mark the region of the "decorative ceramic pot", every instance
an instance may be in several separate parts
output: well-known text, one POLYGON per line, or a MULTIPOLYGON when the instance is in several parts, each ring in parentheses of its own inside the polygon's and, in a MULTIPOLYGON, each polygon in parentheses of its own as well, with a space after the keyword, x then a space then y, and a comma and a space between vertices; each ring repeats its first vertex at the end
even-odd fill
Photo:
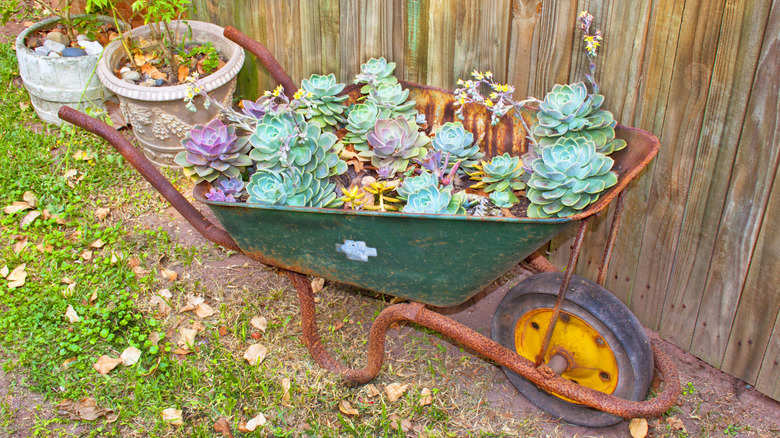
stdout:
MULTIPOLYGON (((213 106, 207 110, 203 108, 204 97, 198 96, 194 101, 197 111, 193 112, 185 108, 186 85, 152 87, 137 85, 121 79, 114 73, 126 63, 126 55, 119 38, 107 46, 98 65, 97 73, 101 82, 119 97, 121 110, 126 122, 132 126, 133 131, 147 158, 158 166, 179 167, 172 161, 176 154, 184 148, 180 142, 185 136, 190 128, 197 124, 205 125, 219 114, 213 106)), ((214 73, 199 79, 199 83, 206 93, 226 105, 230 105, 236 85, 236 77, 243 64, 245 56, 243 49, 223 36, 223 28, 213 24, 189 20, 182 20, 180 26, 185 30, 187 25, 191 30, 191 37, 188 42, 205 44, 211 42, 217 50, 227 61, 225 65, 214 73)), ((147 39, 150 31, 148 24, 132 30, 132 38, 147 39)), ((178 22, 172 21, 171 26, 175 27, 178 22)), ((182 30, 180 34, 190 33, 182 30)))
MULTIPOLYGON (((57 17, 43 20, 29 27, 17 36, 16 43, 16 53, 21 78, 30 96, 32 104, 39 118, 45 122, 59 125, 63 122, 56 115, 61 106, 66 105, 83 111, 87 107, 96 107, 104 109, 103 101, 114 94, 102 85, 95 74, 95 68, 101 54, 96 54, 74 57, 51 57, 38 54, 26 46, 25 40, 39 30, 51 29, 61 20, 57 17)), ((106 23, 114 23, 113 19, 105 16, 93 16, 96 20, 106 23)), ((79 18, 85 15, 75 15, 71 18, 79 18)))

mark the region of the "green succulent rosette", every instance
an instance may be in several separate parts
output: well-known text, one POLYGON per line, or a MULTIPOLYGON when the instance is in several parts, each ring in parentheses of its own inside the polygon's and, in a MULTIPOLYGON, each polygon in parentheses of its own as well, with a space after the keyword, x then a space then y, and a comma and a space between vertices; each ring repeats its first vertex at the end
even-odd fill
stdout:
POLYGON ((545 97, 544 101, 539 104, 540 110, 537 114, 537 119, 532 129, 534 136, 539 137, 560 137, 570 131, 575 131, 599 129, 609 126, 614 122, 613 115, 608 111, 600 109, 605 97, 599 94, 590 95, 585 84, 580 82, 575 84, 565 85, 556 84, 553 88, 545 97))
POLYGON ((343 201, 337 198, 335 184, 326 179, 318 179, 311 173, 305 173, 296 168, 288 168, 281 172, 276 172, 268 170, 259 170, 253 174, 246 188, 249 197, 247 202, 252 203, 322 208, 336 208, 343 205, 343 201))
POLYGON ((412 177, 407 177, 403 179, 400 186, 396 190, 398 198, 405 201, 413 194, 427 187, 438 187, 439 183, 436 176, 429 172, 424 171, 419 175, 412 177))
POLYGON ((528 209, 528 216, 536 218, 563 217, 574 215, 596 201, 603 192, 617 183, 617 175, 610 171, 615 161, 596 151, 595 143, 583 137, 570 138, 562 137, 551 146, 543 147, 536 158, 529 164, 533 172, 527 184, 526 194, 531 203, 528 209))
POLYGON ((305 93, 303 97, 304 107, 298 110, 299 113, 305 115, 308 121, 316 124, 321 128, 329 127, 334 129, 338 124, 342 124, 346 121, 343 116, 346 106, 344 103, 348 96, 337 96, 343 91, 345 84, 337 82, 334 73, 326 76, 314 74, 309 78, 302 81, 302 88, 305 93))
MULTIPOLYGON (((614 120, 611 125, 598 129, 592 129, 573 132, 571 130, 562 136, 568 138, 584 137, 589 140, 594 142, 596 147, 596 151, 605 155, 609 155, 614 152, 624 148, 628 145, 625 140, 615 138, 615 132, 614 128, 617 124, 614 120)), ((540 137, 538 144, 544 147, 553 145, 557 141, 558 137, 540 137)))
POLYGON ((465 214, 466 210, 463 206, 466 199, 466 193, 462 191, 452 194, 452 190, 451 186, 441 189, 434 186, 428 186, 410 195, 402 211, 406 213, 429 214, 465 214))
MULTIPOLYGON (((372 77, 375 86, 378 86, 382 84, 395 84, 398 82, 397 78, 393 76, 396 65, 394 62, 389 62, 383 57, 378 58, 372 58, 360 66, 361 76, 368 77, 372 77)), ((361 93, 366 94, 368 93, 371 87, 366 85, 361 88, 361 93)), ((366 82, 359 75, 357 83, 366 82)))
POLYGON ((391 112, 387 109, 380 109, 373 101, 365 101, 351 107, 348 113, 346 129, 347 132, 343 138, 344 144, 352 144, 361 159, 366 160, 371 160, 372 154, 366 140, 367 133, 373 129, 378 119, 388 117, 391 112))
POLYGON ((486 185, 483 190, 487 193, 495 191, 521 190, 527 187, 521 178, 524 172, 523 164, 519 157, 515 156, 510 156, 507 152, 502 155, 493 157, 489 162, 483 163, 482 168, 483 176, 481 177, 482 185, 486 185))
POLYGON ((473 171, 475 167, 484 156, 480 151, 479 146, 474 143, 474 135, 470 132, 466 130, 461 122, 448 122, 435 131, 435 135, 432 140, 431 147, 435 150, 441 151, 444 155, 449 154, 449 159, 447 168, 448 172, 457 161, 461 161, 458 173, 466 175, 468 171, 473 171))
POLYGON ((519 202, 519 200, 512 191, 495 191, 490 194, 489 199, 496 207, 503 208, 510 208, 519 202))

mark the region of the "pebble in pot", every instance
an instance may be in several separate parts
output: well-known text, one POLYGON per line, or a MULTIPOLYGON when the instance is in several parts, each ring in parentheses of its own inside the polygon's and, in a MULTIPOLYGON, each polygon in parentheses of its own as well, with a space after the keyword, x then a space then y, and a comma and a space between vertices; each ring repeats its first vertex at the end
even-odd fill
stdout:
POLYGON ((44 47, 50 51, 53 52, 61 53, 66 47, 67 46, 56 41, 47 39, 48 40, 44 41, 43 46, 44 47))
POLYGON ((76 47, 66 47, 62 52, 62 56, 65 57, 72 57, 85 56, 88 54, 87 53, 84 49, 76 47))
POLYGON ((129 68, 125 67, 120 70, 120 75, 122 79, 126 81, 133 82, 137 81, 141 79, 141 74, 129 68))
POLYGON ((46 39, 50 41, 54 41, 65 46, 69 46, 71 41, 68 36, 59 32, 53 31, 46 34, 46 39))

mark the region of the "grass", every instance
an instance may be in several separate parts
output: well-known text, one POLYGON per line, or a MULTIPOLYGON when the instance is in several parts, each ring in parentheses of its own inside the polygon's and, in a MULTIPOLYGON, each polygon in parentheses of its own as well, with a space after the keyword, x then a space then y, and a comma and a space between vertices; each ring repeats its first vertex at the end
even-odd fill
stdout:
MULTIPOLYGON (((402 418, 412 420, 414 436, 499 436, 502 423, 513 427, 513 434, 533 431, 533 421, 496 420, 498 414, 485 409, 483 388, 467 395, 439 389, 453 381, 453 370, 475 365, 448 358, 441 340, 407 329, 389 344, 391 360, 374 383, 379 388, 396 381, 411 385, 401 400, 390 402, 385 395, 369 396, 368 387, 348 388, 313 362, 300 340, 300 323, 294 294, 285 278, 257 264, 232 265, 231 254, 210 244, 182 245, 176 242, 165 202, 105 143, 87 133, 38 125, 25 91, 12 84, 17 64, 10 45, 0 45, 0 84, 7 89, 0 96, 0 146, 5 158, 0 173, 0 206, 4 207, 33 194, 37 201, 35 208, 1 216, 0 266, 11 270, 25 264, 26 284, 10 289, 7 280, 0 280, 0 343, 4 352, 4 371, 19 377, 27 388, 43 396, 47 404, 28 417, 30 436, 130 437, 215 436, 213 424, 224 417, 236 436, 407 436, 397 425, 402 418), (112 409, 118 416, 117 421, 73 422, 55 413, 58 402, 93 397, 98 407, 112 409), (116 357, 128 347, 141 349, 141 361, 130 367, 120 366, 103 376, 92 367, 101 355, 116 357), (217 313, 201 320, 191 312, 177 313, 189 294, 204 295, 217 313), (197 354, 176 355, 179 328, 203 327, 196 339, 197 354), (270 348, 267 359, 257 366, 251 366, 241 357, 248 346, 259 341, 270 348), (170 290, 172 312, 164 313, 148 301, 162 288, 170 290), (252 433, 240 434, 237 426, 262 412, 268 423, 252 433), (183 410, 184 425, 176 428, 162 419, 161 412, 169 407, 183 410), (435 399, 430 406, 418 406, 421 388, 431 388, 435 399), (251 325, 252 317, 265 315, 269 326, 263 334, 251 325), (171 283, 158 276, 161 266, 177 271, 179 278, 171 283), (337 406, 344 399, 360 413, 356 416, 344 415, 337 406), (65 315, 70 305, 81 320, 71 323, 65 315), (98 208, 110 208, 110 216, 101 220, 95 215, 98 208), (29 224, 22 224, 29 211, 43 213, 29 224), (282 387, 283 378, 291 381, 288 400, 282 387), (135 257, 141 263, 135 272, 127 262, 135 257)), ((372 317, 387 304, 373 297, 329 287, 319 294, 323 338, 343 360, 352 363, 364 347, 372 317)), ((13 406, 0 402, 0 434, 12 432, 13 406)), ((188 182, 175 180, 180 189, 187 189, 188 182)))

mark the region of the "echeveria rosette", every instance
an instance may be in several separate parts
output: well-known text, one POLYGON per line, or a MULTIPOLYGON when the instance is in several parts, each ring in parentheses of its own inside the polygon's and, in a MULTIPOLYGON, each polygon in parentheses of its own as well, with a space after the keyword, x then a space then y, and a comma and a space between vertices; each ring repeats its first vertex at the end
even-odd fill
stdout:
POLYGON ((536 137, 555 137, 563 135, 570 131, 580 131, 584 129, 599 129, 611 125, 614 119, 611 113, 600 109, 605 97, 599 94, 590 95, 584 83, 580 82, 575 84, 565 85, 556 84, 553 88, 545 97, 544 101, 539 104, 540 110, 537 114, 537 120, 532 129, 533 133, 536 137))
POLYGON ((310 173, 302 173, 299 169, 292 168, 279 172, 267 170, 258 170, 250 179, 247 189, 249 203, 313 207, 322 208, 327 207, 338 208, 344 203, 336 197, 335 185, 326 179, 317 179, 310 173))
MULTIPOLYGON (((628 145, 624 139, 616 139, 614 127, 616 123, 614 120, 611 125, 597 129, 586 129, 574 132, 570 131, 563 135, 563 137, 574 138, 582 136, 589 140, 593 141, 596 147, 596 151, 608 156, 613 152, 623 149, 628 145)), ((540 137, 538 143, 542 146, 550 146, 554 144, 559 137, 540 137)))
POLYGON ((198 125, 192 128, 181 142, 185 150, 178 153, 174 158, 174 162, 182 167, 184 174, 198 182, 205 180, 211 182, 223 175, 228 178, 238 178, 245 168, 253 164, 251 159, 246 155, 250 148, 245 139, 240 139, 236 136, 234 127, 226 125, 216 118, 204 126, 198 125))
POLYGON ((404 89, 399 83, 383 83, 376 87, 369 90, 367 100, 373 102, 380 108, 385 108, 391 111, 389 118, 395 118, 401 116, 412 120, 416 120, 417 112, 414 108, 416 101, 408 101, 409 93, 409 89, 404 89))
POLYGON ((389 116, 390 111, 386 109, 380 109, 374 102, 368 101, 364 101, 363 103, 352 106, 349 111, 346 128, 347 132, 343 138, 343 142, 347 144, 352 144, 360 159, 367 161, 371 159, 372 155, 366 139, 367 133, 373 129, 378 119, 385 118, 389 116))
POLYGON ((390 167, 393 173, 402 173, 406 171, 412 159, 423 159, 427 153, 426 147, 431 140, 424 134, 419 132, 419 128, 415 122, 400 116, 394 119, 381 119, 377 121, 373 130, 368 133, 366 137, 372 151, 371 162, 376 168, 390 167))
POLYGON ((438 187, 439 184, 437 178, 434 174, 424 171, 419 175, 412 177, 407 177, 403 179, 400 186, 396 190, 398 198, 405 201, 413 194, 427 187, 438 187))
POLYGON ((502 155, 493 157, 489 162, 484 162, 482 166, 482 170, 484 174, 481 179, 482 183, 487 184, 483 190, 487 193, 494 191, 521 190, 527 186, 521 179, 524 172, 523 164, 519 157, 515 156, 510 156, 507 152, 502 155))
POLYGON ((466 194, 463 190, 452 195, 452 186, 440 189, 435 186, 428 186, 410 195, 402 211, 406 213, 429 214, 465 214, 466 210, 463 206, 466 199, 466 194))
POLYGON ((581 211, 598 199, 600 194, 617 183, 617 175, 611 171, 614 161, 610 158, 596 151, 595 143, 581 136, 576 138, 560 138, 554 145, 542 148, 538 157, 530 164, 534 171, 529 180, 526 195, 531 202, 528 209, 528 216, 536 218, 571 216, 581 211))
POLYGON ((347 164, 339 158, 341 145, 337 141, 337 136, 330 132, 323 132, 316 123, 303 123, 301 128, 305 129, 302 136, 297 139, 291 146, 288 154, 289 164, 300 169, 305 173, 312 173, 315 178, 321 179, 343 174, 347 171, 347 164))
POLYGON ((483 158, 484 154, 480 152, 478 145, 474 144, 474 135, 470 132, 466 130, 461 122, 448 122, 436 130, 431 145, 434 150, 440 151, 444 154, 449 153, 448 170, 452 168, 457 161, 462 161, 457 173, 466 175, 468 170, 473 170, 474 166, 483 158))
POLYGON ((490 194, 489 199, 496 207, 503 208, 510 208, 519 202, 519 200, 512 191, 495 191, 490 194))
MULTIPOLYGON (((363 83, 367 82, 370 77, 375 87, 381 84, 394 84, 398 82, 396 77, 393 75, 396 65, 394 62, 389 62, 383 57, 377 58, 372 58, 360 66, 361 73, 357 77, 355 83, 363 83)), ((361 88, 362 94, 367 94, 371 88, 368 84, 361 88)))
POLYGON ((345 84, 337 82, 334 73, 326 76, 314 74, 308 79, 302 80, 302 89, 306 94, 303 100, 305 106, 298 111, 302 114, 307 114, 307 121, 315 123, 321 128, 330 127, 335 127, 341 123, 346 123, 343 114, 346 107, 343 102, 347 99, 347 96, 338 96, 339 93, 343 91, 345 84))
POLYGON ((215 202, 222 202, 235 203, 236 201, 235 197, 231 194, 225 192, 218 188, 214 188, 212 187, 209 192, 205 194, 206 199, 215 202))

